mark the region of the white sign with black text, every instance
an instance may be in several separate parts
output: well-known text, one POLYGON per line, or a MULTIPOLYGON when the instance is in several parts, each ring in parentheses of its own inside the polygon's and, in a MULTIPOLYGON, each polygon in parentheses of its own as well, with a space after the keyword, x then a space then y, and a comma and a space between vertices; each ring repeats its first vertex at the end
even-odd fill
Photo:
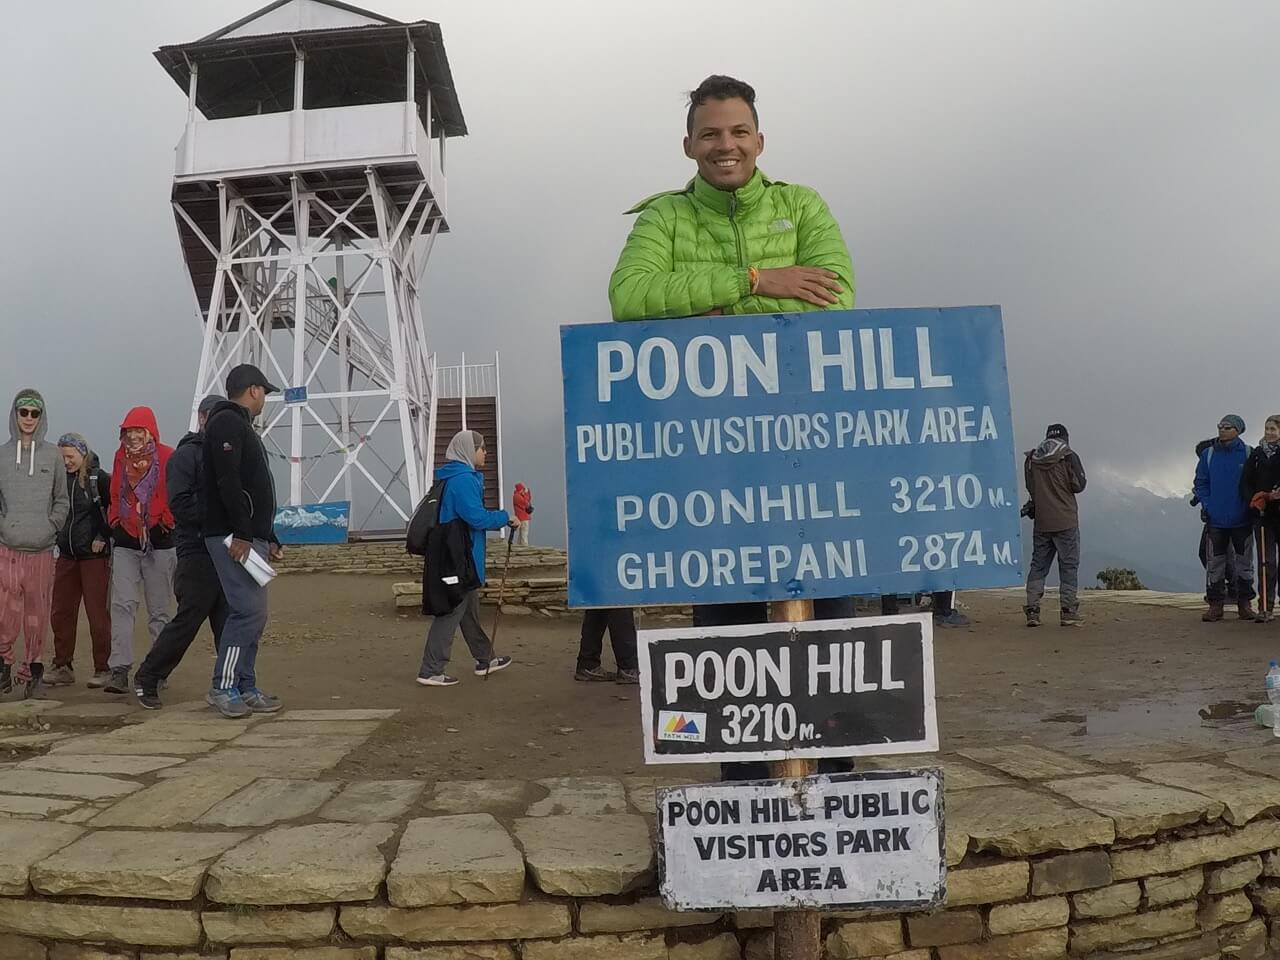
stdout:
POLYGON ((931 618, 927 613, 896 616, 764 624, 646 630, 638 632, 643 736, 646 763, 670 763, 882 755, 936 751, 938 747, 931 618))
POLYGON ((923 769, 662 788, 657 791, 662 897, 671 910, 840 908, 925 909, 941 903, 945 895, 945 851, 942 778, 939 770, 923 769))

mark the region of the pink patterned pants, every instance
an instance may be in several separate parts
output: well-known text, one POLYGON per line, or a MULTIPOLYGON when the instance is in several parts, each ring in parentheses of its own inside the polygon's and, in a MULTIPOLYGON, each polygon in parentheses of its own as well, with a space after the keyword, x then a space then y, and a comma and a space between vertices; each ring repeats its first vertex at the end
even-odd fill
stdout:
POLYGON ((31 676, 30 664, 42 661, 42 650, 50 628, 51 601, 55 567, 53 550, 31 553, 12 550, 0 545, 0 659, 13 666, 16 660, 15 647, 20 632, 25 635, 24 658, 15 671, 15 681, 24 682, 31 676))

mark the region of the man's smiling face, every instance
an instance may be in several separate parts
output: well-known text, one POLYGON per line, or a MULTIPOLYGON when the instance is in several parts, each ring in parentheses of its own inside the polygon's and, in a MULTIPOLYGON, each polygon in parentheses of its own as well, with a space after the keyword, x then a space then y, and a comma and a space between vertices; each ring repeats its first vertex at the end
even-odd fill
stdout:
POLYGON ((734 97, 727 99, 709 99, 694 110, 690 132, 683 142, 686 155, 697 163, 699 173, 707 182, 721 190, 732 191, 744 186, 752 177, 756 169, 756 158, 763 152, 764 140, 757 128, 750 105, 741 98, 734 97))

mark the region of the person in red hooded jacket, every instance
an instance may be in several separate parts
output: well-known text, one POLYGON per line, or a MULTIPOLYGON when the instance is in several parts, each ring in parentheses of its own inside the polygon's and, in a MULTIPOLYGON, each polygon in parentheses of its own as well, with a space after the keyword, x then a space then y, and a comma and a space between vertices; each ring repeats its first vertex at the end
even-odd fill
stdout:
POLYGON ((531 490, 522 483, 516 483, 512 500, 514 519, 519 523, 513 535, 512 545, 529 545, 529 529, 531 517, 533 510, 531 490))
POLYGON ((167 499, 165 473, 172 448, 161 443, 155 416, 150 407, 131 408, 120 425, 120 445, 116 453, 111 477, 108 519, 112 532, 111 621, 111 652, 108 663, 111 677, 104 689, 107 693, 124 694, 129 693, 129 676, 133 662, 133 636, 140 591, 145 598, 149 617, 148 626, 152 644, 171 618, 174 599, 173 582, 177 560, 173 535, 175 524, 167 499))

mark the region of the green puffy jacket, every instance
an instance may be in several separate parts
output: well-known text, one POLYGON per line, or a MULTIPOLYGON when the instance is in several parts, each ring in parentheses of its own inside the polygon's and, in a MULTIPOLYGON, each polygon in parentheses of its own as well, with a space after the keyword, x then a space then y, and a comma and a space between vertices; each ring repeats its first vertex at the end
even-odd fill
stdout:
POLYGON ((768 180, 758 169, 750 181, 734 192, 720 191, 698 176, 683 190, 660 194, 643 201, 627 213, 640 213, 611 276, 609 295, 615 321, 697 316, 718 308, 728 315, 810 311, 821 308, 797 299, 780 299, 750 295, 749 266, 765 269, 800 265, 825 268, 835 272, 843 289, 832 309, 852 309, 855 290, 852 262, 835 219, 818 193, 810 188, 768 180))

